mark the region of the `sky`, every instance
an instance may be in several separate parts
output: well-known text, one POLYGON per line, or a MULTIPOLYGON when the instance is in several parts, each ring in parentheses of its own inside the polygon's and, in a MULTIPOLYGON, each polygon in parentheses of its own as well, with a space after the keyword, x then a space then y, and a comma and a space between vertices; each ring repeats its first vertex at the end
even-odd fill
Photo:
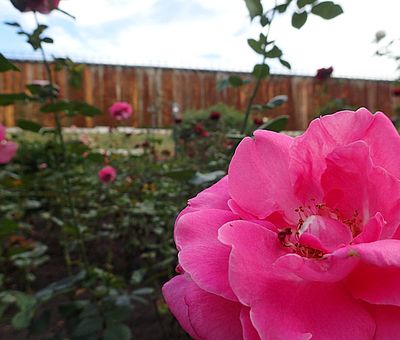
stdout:
MULTIPOLYGON (((257 38, 261 28, 258 24, 250 22, 244 0, 61 0, 59 7, 75 16, 76 21, 56 11, 49 16, 39 15, 40 22, 49 25, 48 35, 54 39, 55 44, 46 46, 47 54, 62 57, 68 56, 77 61, 135 65, 143 65, 240 71, 248 71, 261 59, 247 45, 247 38, 257 38)), ((271 29, 271 36, 284 53, 284 58, 292 64, 291 74, 314 75, 317 68, 333 66, 335 77, 393 79, 397 76, 395 63, 385 58, 373 56, 377 46, 373 42, 376 31, 384 30, 391 39, 399 37, 398 15, 400 8, 400 0, 336 0, 343 8, 344 14, 329 21, 311 15, 303 28, 299 30, 291 27, 289 15, 278 16, 271 29)), ((9 57, 29 58, 38 57, 24 41, 23 36, 16 36, 14 28, 0 25, 0 51, 9 57)), ((17 20, 27 31, 35 28, 33 13, 19 13, 8 0, 0 0, 0 22, 17 20)), ((274 63, 271 69, 273 73, 288 73, 279 65, 274 63)), ((268 8, 273 2, 264 0, 264 7, 268 8)))

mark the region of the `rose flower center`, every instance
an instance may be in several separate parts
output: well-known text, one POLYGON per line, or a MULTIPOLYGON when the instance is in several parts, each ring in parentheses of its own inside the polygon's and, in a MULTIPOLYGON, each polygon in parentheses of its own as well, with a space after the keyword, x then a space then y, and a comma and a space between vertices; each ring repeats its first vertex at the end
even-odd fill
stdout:
POLYGON ((310 206, 305 207, 301 206, 295 210, 299 217, 296 227, 287 227, 279 230, 277 236, 280 243, 293 252, 303 257, 318 259, 322 258, 324 255, 330 253, 339 248, 351 243, 354 237, 358 235, 361 231, 361 221, 357 211, 354 212, 351 218, 346 217, 337 209, 331 209, 322 204, 315 204, 313 208, 310 206))

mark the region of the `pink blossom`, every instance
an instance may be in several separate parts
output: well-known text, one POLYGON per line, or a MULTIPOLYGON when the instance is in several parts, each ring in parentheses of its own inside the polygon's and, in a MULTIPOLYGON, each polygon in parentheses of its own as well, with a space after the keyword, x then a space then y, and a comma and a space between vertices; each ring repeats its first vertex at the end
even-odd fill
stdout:
POLYGON ((116 169, 111 166, 105 166, 98 172, 98 176, 101 182, 108 184, 109 183, 114 181, 116 177, 117 173, 116 169))
POLYGON ((0 125, 0 164, 6 164, 10 162, 15 155, 16 153, 18 148, 18 144, 10 141, 6 140, 6 129, 1 123, 0 125))
POLYGON ((109 109, 110 116, 115 119, 118 120, 124 120, 129 118, 132 114, 132 108, 130 104, 126 102, 115 102, 109 109))
POLYGON ((58 8, 60 0, 11 0, 11 1, 15 8, 22 12, 35 11, 39 12, 43 14, 48 14, 53 10, 58 8))
POLYGON ((314 120, 304 134, 295 138, 268 131, 256 131, 254 138, 245 138, 238 147, 230 164, 227 176, 189 201, 188 206, 177 218, 174 237, 179 253, 178 275, 163 286, 163 293, 168 306, 185 330, 195 339, 400 339, 400 137, 390 120, 382 113, 371 114, 366 108, 355 111, 343 111, 314 120))

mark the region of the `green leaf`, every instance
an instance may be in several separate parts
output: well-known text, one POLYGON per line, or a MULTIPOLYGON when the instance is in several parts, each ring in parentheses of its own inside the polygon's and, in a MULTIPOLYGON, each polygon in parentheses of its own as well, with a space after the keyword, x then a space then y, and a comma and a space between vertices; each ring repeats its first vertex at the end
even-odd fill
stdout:
POLYGON ((307 5, 309 5, 314 3, 318 0, 297 0, 297 5, 299 9, 300 7, 300 9, 306 6, 307 5))
POLYGON ((31 296, 21 292, 15 291, 13 294, 16 300, 15 302, 18 308, 19 308, 19 312, 15 314, 11 321, 14 328, 18 330, 24 329, 28 327, 34 315, 36 302, 37 302, 35 298, 31 296))
POLYGON ((225 172, 221 170, 217 170, 212 172, 211 172, 203 174, 204 173, 197 172, 195 176, 191 181, 192 184, 197 185, 204 185, 204 184, 216 181, 218 179, 222 178, 225 174, 225 172))
POLYGON ((191 179, 195 174, 196 173, 195 170, 191 169, 175 169, 164 173, 164 176, 174 179, 180 180, 183 181, 187 181, 191 179))
POLYGON ((304 12, 296 13, 298 12, 293 13, 291 22, 293 27, 299 29, 306 23, 308 16, 307 12, 303 11, 304 12))
POLYGON ((265 53, 265 56, 268 58, 277 58, 281 57, 283 53, 282 52, 277 46, 274 46, 271 50, 265 53))
POLYGON ((107 323, 112 323, 121 322, 127 319, 131 316, 133 308, 133 307, 129 305, 115 305, 113 306, 109 306, 104 313, 104 318, 106 319, 107 323))
POLYGON ((91 335, 101 330, 102 326, 102 318, 97 316, 98 317, 93 317, 85 318, 80 322, 74 331, 73 334, 74 337, 82 337, 91 335))
POLYGON ((258 64, 254 66, 252 74, 257 79, 261 79, 266 78, 269 74, 269 66, 266 64, 258 64))
POLYGON ((228 88, 229 86, 229 81, 228 79, 224 79, 217 82, 217 91, 219 91, 219 92, 224 90, 228 88))
POLYGON ((21 27, 19 23, 15 22, 5 22, 3 23, 9 26, 17 27, 21 27))
POLYGON ((290 70, 291 68, 291 67, 290 63, 280 58, 279 60, 282 65, 290 70))
POLYGON ((42 39, 42 42, 49 43, 51 44, 55 42, 54 41, 53 39, 49 37, 46 37, 42 39))
POLYGON ((8 236, 16 232, 19 228, 19 226, 17 222, 13 220, 7 219, 6 220, 5 218, 0 220, 0 237, 8 236))
POLYGON ((263 108, 266 109, 273 109, 279 106, 280 106, 286 102, 287 102, 288 98, 286 95, 279 95, 277 96, 272 98, 267 104, 263 105, 263 108))
POLYGON ((289 118, 290 117, 286 115, 282 115, 277 117, 276 118, 269 121, 259 127, 259 129, 263 130, 267 130, 272 131, 279 132, 285 129, 289 118))
POLYGON ((115 339, 122 340, 130 340, 132 336, 130 329, 125 325, 123 324, 113 324, 106 328, 105 332, 104 330, 103 340, 117 340, 115 339))
POLYGON ((35 318, 31 321, 29 329, 29 333, 33 335, 38 336, 45 332, 49 326, 50 325, 50 321, 51 315, 49 310, 44 310, 39 316, 35 318))
POLYGON ((288 4, 282 4, 275 7, 275 11, 276 10, 280 13, 284 13, 287 9, 290 3, 286 3, 288 4))
POLYGON ((50 284, 46 287, 42 289, 35 294, 35 298, 41 301, 41 302, 46 301, 52 298, 56 295, 67 292, 73 289, 76 283, 82 280, 86 277, 85 271, 81 271, 73 276, 68 277, 59 281, 54 282, 50 284))
POLYGON ((23 310, 21 311, 16 313, 13 317, 11 321, 12 326, 17 330, 21 330, 26 328, 29 327, 31 320, 33 316, 34 312, 33 310, 23 310))
POLYGON ((263 8, 260 0, 245 0, 246 5, 248 9, 251 20, 252 20, 257 16, 261 16, 263 13, 263 8))
POLYGON ((262 15, 260 19, 260 23, 262 26, 263 27, 264 27, 269 24, 270 24, 270 21, 268 17, 264 15, 262 15))
POLYGON ((235 87, 239 87, 243 85, 244 84, 242 79, 240 77, 236 76, 230 76, 228 79, 230 86, 235 87))
POLYGON ((65 112, 69 116, 73 116, 77 114, 81 114, 85 116, 93 116, 101 114, 101 110, 95 107, 84 102, 76 101, 58 101, 53 103, 47 104, 44 105, 40 108, 41 112, 47 113, 56 112, 65 112))
POLYGON ((343 13, 343 10, 341 6, 334 3, 335 2, 329 1, 325 1, 314 5, 311 11, 314 14, 323 18, 324 19, 332 19, 339 15, 343 13))
POLYGON ((16 66, 7 59, 4 55, 0 53, 0 72, 13 71, 20 71, 16 66))
POLYGON ((20 128, 24 130, 29 131, 36 133, 39 133, 42 127, 41 125, 33 121, 22 119, 17 120, 17 125, 20 128))
POLYGON ((257 53, 259 54, 263 54, 264 52, 261 42, 254 39, 248 39, 247 41, 249 46, 257 53))
POLYGON ((31 98, 24 93, 13 93, 11 94, 0 94, 0 106, 6 106, 15 104, 18 101, 25 101, 30 99, 31 98))

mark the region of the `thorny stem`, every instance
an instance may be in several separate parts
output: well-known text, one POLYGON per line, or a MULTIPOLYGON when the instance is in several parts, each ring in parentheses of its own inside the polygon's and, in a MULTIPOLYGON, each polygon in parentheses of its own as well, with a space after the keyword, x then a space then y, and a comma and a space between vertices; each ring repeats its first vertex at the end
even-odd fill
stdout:
MULTIPOLYGON (((71 215, 72 219, 72 223, 77 233, 78 237, 78 241, 85 268, 88 274, 90 268, 87 256, 87 253, 82 234, 79 228, 78 221, 77 222, 75 203, 72 196, 71 189, 71 183, 70 178, 68 172, 62 171, 67 202, 71 215)), ((54 117, 56 128, 56 133, 58 137, 62 155, 62 161, 60 165, 64 165, 67 158, 66 148, 62 128, 60 117, 58 112, 54 112, 54 117)), ((53 84, 54 85, 51 71, 50 66, 48 61, 42 44, 40 44, 39 48, 41 52, 42 58, 46 71, 48 80, 50 84, 51 90, 52 92, 54 88, 53 84)), ((39 22, 35 11, 34 14, 37 26, 39 26, 39 22)), ((69 253, 66 245, 66 258, 69 259, 70 258, 69 253)), ((70 272, 70 260, 67 260, 68 271, 70 272)), ((50 96, 50 101, 53 102, 53 98, 54 97, 50 96)))
MULTIPOLYGON (((241 132, 242 135, 246 132, 248 121, 252 108, 253 103, 255 99, 261 83, 262 77, 258 76, 256 80, 256 83, 253 89, 253 91, 249 99, 245 112, 245 116, 242 127, 241 132)), ((270 18, 265 38, 266 36, 266 42, 268 42, 268 38, 270 31, 272 22, 274 18, 276 11, 275 7, 276 8, 277 3, 275 0, 275 5, 272 11, 271 20, 270 18)), ((261 65, 265 65, 266 60, 266 56, 264 54, 261 65)), ((267 44, 265 44, 264 51, 264 53, 267 47, 267 44)))

